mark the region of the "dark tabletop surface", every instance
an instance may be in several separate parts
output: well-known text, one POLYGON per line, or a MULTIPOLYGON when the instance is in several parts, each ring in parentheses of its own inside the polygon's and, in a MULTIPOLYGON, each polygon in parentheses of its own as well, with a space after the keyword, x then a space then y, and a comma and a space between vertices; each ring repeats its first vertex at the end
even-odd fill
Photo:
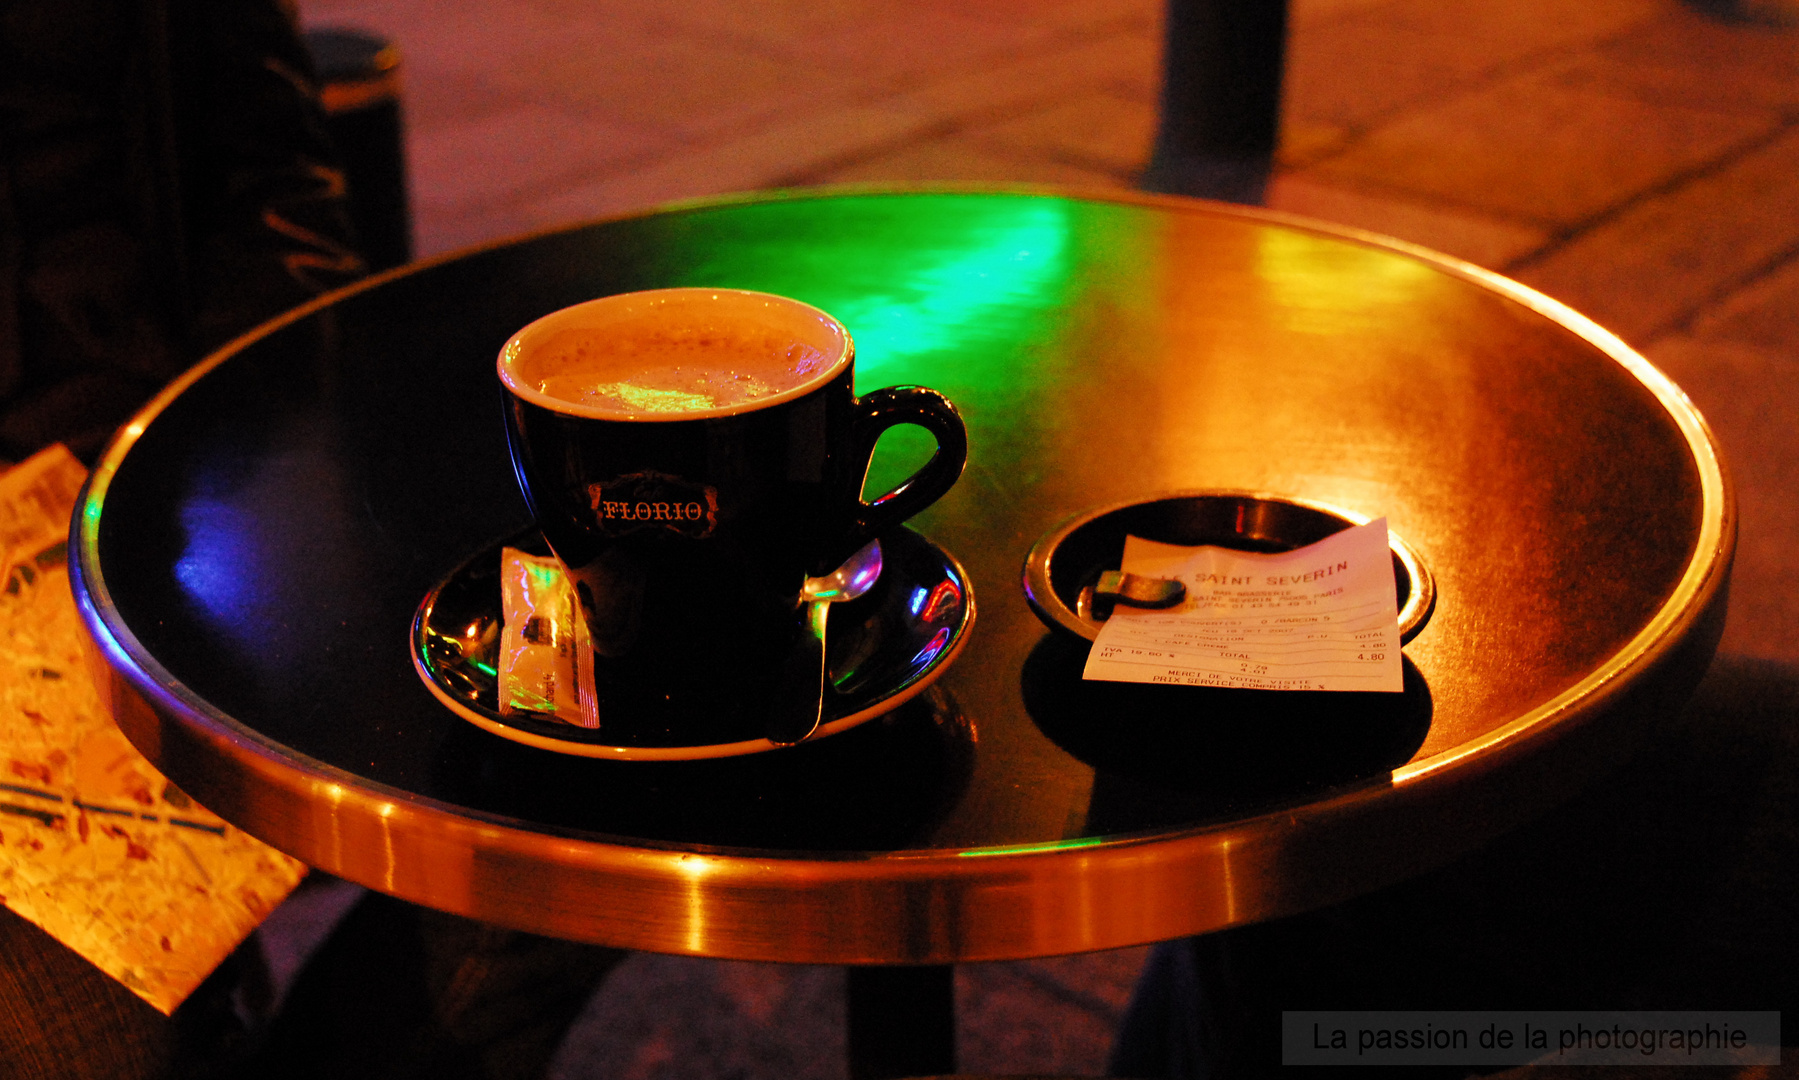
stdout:
MULTIPOLYGON (((793 891, 904 864, 900 878, 959 882, 958 855, 1085 853, 1088 883, 1119 904, 1135 885, 1106 885, 1105 866, 1166 838, 1205 848, 1182 886, 1205 893, 1188 915, 1135 914, 1122 929, 987 948, 924 945, 871 959, 938 959, 1112 945, 1273 914, 1368 886, 1475 842, 1563 783, 1526 764, 1559 745, 1574 774, 1600 759, 1578 732, 1621 741, 1617 695, 1645 686, 1676 697, 1710 653, 1735 524, 1727 489, 1701 423, 1667 382, 1602 333, 1523 290, 1405 252, 1206 204, 947 192, 854 194, 720 203, 596 224, 438 262, 338 298, 217 360, 104 459, 76 529, 84 601, 113 659, 160 713, 125 725, 176 780, 250 830, 317 864, 438 905, 579 936, 726 955, 769 955, 769 949, 557 923, 503 898, 481 867, 499 859, 517 881, 561 880, 538 864, 587 859, 594 889, 631 852, 705 854, 733 873, 794 867, 793 891), (408 658, 408 626, 422 595, 475 550, 529 523, 507 457, 493 357, 511 332, 547 311, 607 293, 670 285, 738 286, 794 296, 838 316, 856 337, 860 388, 915 382, 944 391, 964 412, 972 450, 959 486, 911 524, 963 561, 979 608, 969 646, 934 688, 886 720, 789 752, 710 762, 653 764, 571 759, 502 741, 455 717, 422 687, 408 658), (1018 582, 1025 551, 1050 527, 1094 505, 1200 487, 1302 496, 1389 521, 1434 571, 1438 606, 1407 654, 1404 695, 1283 695, 1081 683, 1082 646, 1051 635, 1026 607, 1018 582), (452 854, 366 856, 329 837, 399 807, 416 843, 452 854), (1308 877, 1278 837, 1302 817, 1310 843, 1417 850, 1336 862, 1308 877), (1485 776, 1441 830, 1417 824, 1462 774, 1485 776), (1208 884, 1233 844, 1246 845, 1245 883, 1208 884), (1519 807, 1469 825, 1499 799, 1519 807)), ((925 443, 889 436, 870 486, 909 471, 925 443)))

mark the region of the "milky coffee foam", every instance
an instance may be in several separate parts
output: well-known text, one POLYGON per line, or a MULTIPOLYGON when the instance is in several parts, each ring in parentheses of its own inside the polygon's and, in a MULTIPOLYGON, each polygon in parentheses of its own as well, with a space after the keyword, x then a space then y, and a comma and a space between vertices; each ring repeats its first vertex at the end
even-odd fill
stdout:
POLYGON ((775 329, 743 324, 705 327, 658 325, 653 322, 560 330, 519 359, 515 371, 520 382, 550 397, 591 410, 620 416, 671 415, 731 409, 807 385, 831 367, 833 358, 814 346, 792 340, 793 336, 775 329))

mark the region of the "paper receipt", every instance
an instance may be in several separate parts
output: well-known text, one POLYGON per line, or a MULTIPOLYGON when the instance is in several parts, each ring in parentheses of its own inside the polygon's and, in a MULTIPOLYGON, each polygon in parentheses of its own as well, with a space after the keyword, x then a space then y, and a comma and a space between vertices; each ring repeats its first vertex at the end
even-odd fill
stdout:
POLYGON ((1119 605, 1100 630, 1083 673, 1085 679, 1280 690, 1402 691, 1402 673, 1395 584, 1385 518, 1338 533, 1316 544, 1280 554, 1257 554, 1210 546, 1186 547, 1127 537, 1121 569, 1135 575, 1182 580, 1188 592, 1176 608, 1151 611, 1119 605))

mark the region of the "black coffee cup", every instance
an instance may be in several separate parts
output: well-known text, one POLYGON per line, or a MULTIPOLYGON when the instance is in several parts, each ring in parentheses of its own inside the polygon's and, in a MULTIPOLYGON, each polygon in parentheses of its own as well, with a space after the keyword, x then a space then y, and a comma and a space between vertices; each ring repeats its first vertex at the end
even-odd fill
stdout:
POLYGON ((960 415, 942 394, 920 387, 889 387, 858 397, 853 392, 853 342, 844 326, 817 308, 770 294, 721 289, 667 289, 610 296, 557 311, 522 328, 499 355, 511 453, 519 484, 543 534, 576 588, 594 645, 602 729, 635 742, 703 743, 759 733, 784 658, 797 642, 804 614, 798 597, 806 577, 827 574, 865 544, 933 503, 953 486, 966 460, 966 434, 960 415), (879 434, 901 423, 925 427, 937 439, 937 452, 911 478, 869 503, 860 494, 879 434), (661 364, 645 378, 620 374, 661 364))

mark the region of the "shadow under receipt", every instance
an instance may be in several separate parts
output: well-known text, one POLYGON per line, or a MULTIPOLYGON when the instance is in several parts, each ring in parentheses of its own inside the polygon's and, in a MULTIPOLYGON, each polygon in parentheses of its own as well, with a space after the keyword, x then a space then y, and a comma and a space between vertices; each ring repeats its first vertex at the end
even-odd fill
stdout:
POLYGON ((1278 808, 1329 789, 1381 778, 1410 759, 1424 742, 1432 717, 1431 694, 1420 672, 1407 660, 1402 693, 1277 691, 1086 681, 1081 676, 1090 645, 1053 634, 1044 637, 1025 660, 1021 681, 1025 708, 1047 738, 1096 770, 1087 832, 1105 834, 1205 824, 1278 808))

